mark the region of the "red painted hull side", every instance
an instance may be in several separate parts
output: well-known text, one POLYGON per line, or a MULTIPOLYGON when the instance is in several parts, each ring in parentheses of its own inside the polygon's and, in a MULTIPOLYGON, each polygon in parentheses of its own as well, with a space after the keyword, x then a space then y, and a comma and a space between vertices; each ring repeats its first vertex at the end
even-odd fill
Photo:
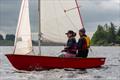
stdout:
POLYGON ((34 70, 47 69, 62 68, 81 68, 79 69, 85 68, 83 69, 90 68, 94 68, 99 67, 103 65, 104 65, 105 61, 105 58, 100 58, 102 57, 98 58, 61 58, 57 57, 43 56, 26 55, 20 55, 10 54, 6 54, 6 55, 8 59, 15 68, 19 70, 28 70, 26 71, 34 70))

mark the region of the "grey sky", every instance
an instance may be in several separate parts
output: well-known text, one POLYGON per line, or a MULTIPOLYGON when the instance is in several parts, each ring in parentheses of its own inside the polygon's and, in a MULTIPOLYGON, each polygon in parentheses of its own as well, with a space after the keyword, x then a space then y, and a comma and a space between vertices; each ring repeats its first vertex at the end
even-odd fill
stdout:
MULTIPOLYGON (((81 8, 80 7, 81 11, 81 12, 83 19, 85 27, 86 28, 88 33, 92 34, 96 29, 98 24, 103 24, 111 22, 113 22, 117 25, 120 25, 120 0, 79 0, 79 1, 81 8)), ((22 0, 0 0, 0 33, 12 33, 14 34, 16 29, 17 23, 19 12, 21 1, 22 0)), ((38 21, 37 14, 37 0, 30 0, 30 17, 32 29, 32 32, 35 33, 36 33, 38 29, 37 25, 38 27, 37 19, 38 21)))

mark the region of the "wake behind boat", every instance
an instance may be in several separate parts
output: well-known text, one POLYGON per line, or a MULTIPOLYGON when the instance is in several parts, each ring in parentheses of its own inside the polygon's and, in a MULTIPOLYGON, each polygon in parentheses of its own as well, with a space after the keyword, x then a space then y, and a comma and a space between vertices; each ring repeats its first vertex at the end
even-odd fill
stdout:
POLYGON ((69 30, 73 30, 77 32, 79 30, 77 29, 83 28, 83 24, 82 19, 80 13, 79 6, 77 0, 71 0, 67 1, 61 0, 38 0, 39 19, 39 54, 37 55, 34 54, 32 46, 31 32, 29 14, 29 1, 27 0, 22 0, 21 8, 17 27, 15 41, 14 45, 15 47, 13 53, 14 54, 6 54, 6 55, 8 59, 15 68, 19 70, 29 70, 27 71, 34 70, 48 69, 59 68, 83 68, 81 69, 92 68, 100 67, 105 64, 105 59, 104 57, 88 58, 65 58, 55 57, 45 56, 41 56, 41 53, 40 42, 42 38, 43 37, 48 39, 52 37, 52 41, 53 40, 57 42, 60 39, 64 41, 66 39, 64 36, 64 34, 59 34, 59 30, 60 31, 63 33, 64 33, 69 30), (50 27, 50 29, 58 29, 58 31, 54 31, 48 30, 48 27, 50 27), (53 33, 57 33, 56 35, 52 36, 49 34, 55 34, 53 33), (67 28, 64 27, 68 26, 67 27, 67 28), (46 31, 47 30, 49 31, 46 31))

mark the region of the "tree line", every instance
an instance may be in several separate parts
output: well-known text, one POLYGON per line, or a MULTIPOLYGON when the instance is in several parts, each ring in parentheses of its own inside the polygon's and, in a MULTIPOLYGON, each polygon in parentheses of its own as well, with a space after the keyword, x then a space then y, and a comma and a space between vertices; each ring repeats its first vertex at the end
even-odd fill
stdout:
MULTIPOLYGON (((13 46, 14 45, 15 35, 13 34, 8 34, 5 36, 5 40, 3 36, 3 35, 0 34, 0 46, 13 46)), ((58 43, 50 41, 41 41, 41 45, 46 46, 63 46, 65 44, 61 43, 58 43)), ((34 46, 38 46, 38 41, 36 40, 37 41, 32 40, 33 47, 34 46)))
POLYGON ((0 35, 0 46, 13 46, 14 45, 15 35, 11 34, 7 34, 5 37, 5 39, 1 33, 0 35))
POLYGON ((6 39, 4 39, 3 35, 0 34, 0 40, 8 40, 13 41, 15 40, 15 35, 11 34, 7 34, 5 38, 6 39))
MULTIPOLYGON (((96 31, 93 35, 91 41, 91 45, 98 46, 109 46, 116 45, 120 45, 120 26, 116 26, 115 24, 111 22, 110 24, 100 25, 99 24, 96 31)), ((4 37, 6 38, 4 39, 3 35, 0 34, 0 45, 13 45, 14 44, 15 36, 14 34, 8 34, 4 37)), ((57 43, 51 42, 53 43, 49 42, 47 43, 45 42, 42 43, 45 45, 51 44, 50 45, 56 44, 54 45, 59 44, 57 43)), ((39 44, 35 41, 32 41, 33 45, 37 45, 39 44)))
POLYGON ((96 32, 94 33, 92 38, 91 41, 92 46, 93 45, 102 46, 100 45, 105 46, 118 45, 120 44, 120 26, 117 26, 111 22, 109 26, 108 24, 102 25, 98 25, 96 32))

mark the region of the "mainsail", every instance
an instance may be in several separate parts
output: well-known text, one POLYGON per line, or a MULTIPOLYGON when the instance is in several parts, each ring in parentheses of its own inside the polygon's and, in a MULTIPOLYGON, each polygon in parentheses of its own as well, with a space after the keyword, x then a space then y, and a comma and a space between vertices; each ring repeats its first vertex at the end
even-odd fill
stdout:
POLYGON ((78 10, 79 6, 80 5, 76 5, 76 1, 78 0, 41 0, 41 7, 40 5, 41 11, 41 27, 42 37, 43 37, 49 40, 57 42, 65 42, 67 40, 65 34, 68 30, 72 30, 76 32, 79 32, 77 31, 81 28, 83 28, 82 22, 80 18, 78 10))
POLYGON ((29 4, 28 0, 22 0, 21 8, 19 16, 18 24, 17 25, 16 36, 14 46, 15 44, 14 54, 26 54, 31 52, 32 51, 32 47, 31 34, 30 24, 29 13, 29 4))

